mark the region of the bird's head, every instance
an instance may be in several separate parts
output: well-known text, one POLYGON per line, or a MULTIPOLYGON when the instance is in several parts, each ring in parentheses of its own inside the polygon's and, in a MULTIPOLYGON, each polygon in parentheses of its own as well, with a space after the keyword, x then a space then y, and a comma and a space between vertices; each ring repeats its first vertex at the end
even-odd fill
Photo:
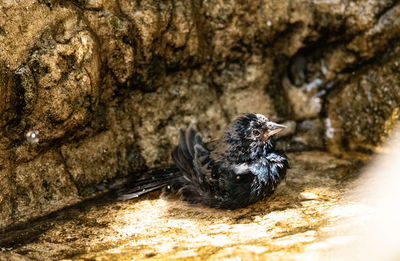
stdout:
POLYGON ((232 146, 232 149, 237 149, 239 152, 251 154, 252 153, 257 153, 261 150, 269 150, 273 149, 272 137, 279 132, 283 130, 286 126, 276 123, 271 121, 262 114, 255 114, 249 113, 243 115, 231 122, 227 127, 224 132, 224 138, 225 142, 232 146))

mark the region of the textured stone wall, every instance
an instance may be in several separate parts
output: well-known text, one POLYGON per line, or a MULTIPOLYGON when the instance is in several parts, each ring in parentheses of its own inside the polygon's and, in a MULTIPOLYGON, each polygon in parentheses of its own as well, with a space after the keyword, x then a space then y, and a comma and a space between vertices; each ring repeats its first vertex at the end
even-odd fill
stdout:
POLYGON ((391 0, 373 1, 299 1, 264 0, 250 1, 150 1, 94 1, 54 1, 4 0, 0 5, 0 229, 40 216, 78 201, 101 189, 101 184, 113 178, 150 167, 168 165, 169 153, 176 142, 179 128, 193 124, 197 125, 207 138, 216 137, 225 124, 241 112, 256 112, 265 114, 274 120, 285 121, 291 128, 278 146, 290 150, 327 149, 336 154, 352 151, 373 152, 390 131, 400 115, 400 4, 391 0))

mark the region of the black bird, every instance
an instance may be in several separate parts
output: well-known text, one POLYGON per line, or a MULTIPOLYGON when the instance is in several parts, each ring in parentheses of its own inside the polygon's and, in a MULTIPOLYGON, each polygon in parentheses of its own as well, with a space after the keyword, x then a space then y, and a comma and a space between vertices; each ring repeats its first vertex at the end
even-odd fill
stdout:
POLYGON ((220 139, 207 143, 203 142, 200 134, 192 127, 185 130, 181 129, 179 143, 171 154, 176 166, 166 169, 149 171, 145 176, 126 185, 126 187, 119 191, 119 198, 123 200, 133 198, 151 191, 166 187, 180 195, 182 199, 191 203, 201 203, 214 208, 227 209, 241 208, 258 201, 272 194, 280 182, 286 175, 286 170, 289 166, 287 156, 282 152, 275 149, 273 135, 281 131, 285 126, 270 121, 264 116, 260 114, 244 114, 229 124, 224 131, 220 139))

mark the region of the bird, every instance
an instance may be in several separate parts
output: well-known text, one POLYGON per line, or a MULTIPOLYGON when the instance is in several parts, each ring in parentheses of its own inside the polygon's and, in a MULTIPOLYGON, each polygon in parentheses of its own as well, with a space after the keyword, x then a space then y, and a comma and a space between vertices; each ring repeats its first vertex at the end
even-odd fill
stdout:
POLYGON ((243 208, 273 194, 278 185, 285 177, 289 164, 288 159, 284 152, 275 148, 274 135, 283 130, 286 126, 271 121, 263 114, 246 113, 233 120, 224 130, 220 138, 209 142, 205 143, 200 133, 192 126, 186 129, 180 129, 180 134, 178 144, 171 153, 174 165, 168 168, 151 170, 140 178, 132 180, 118 190, 119 200, 128 200, 158 189, 165 188, 179 195, 181 199, 192 204, 202 204, 212 208, 223 209, 234 209, 243 208))

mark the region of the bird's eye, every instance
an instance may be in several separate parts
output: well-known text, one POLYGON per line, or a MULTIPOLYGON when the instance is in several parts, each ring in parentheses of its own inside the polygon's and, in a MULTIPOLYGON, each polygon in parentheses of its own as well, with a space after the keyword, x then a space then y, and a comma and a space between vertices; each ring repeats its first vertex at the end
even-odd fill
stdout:
POLYGON ((267 124, 267 128, 270 128, 268 129, 272 128, 273 124, 270 122, 268 123, 267 124))
POLYGON ((261 133, 260 132, 259 130, 253 130, 252 133, 254 137, 259 137, 261 133))

